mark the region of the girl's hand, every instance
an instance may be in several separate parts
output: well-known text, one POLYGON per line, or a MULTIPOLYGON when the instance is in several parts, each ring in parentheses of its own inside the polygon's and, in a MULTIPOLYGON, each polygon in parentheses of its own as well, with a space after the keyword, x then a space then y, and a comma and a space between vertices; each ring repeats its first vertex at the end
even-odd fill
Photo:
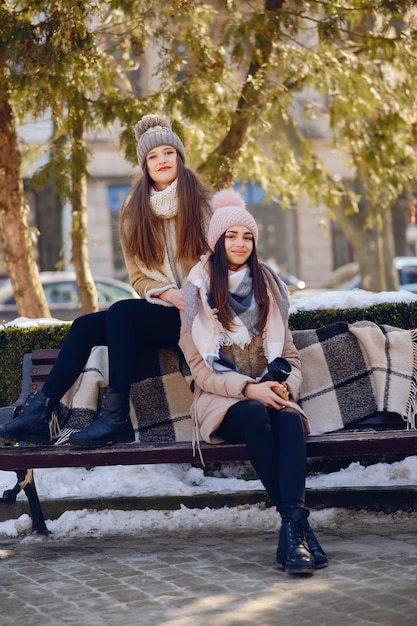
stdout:
POLYGON ((181 289, 170 288, 165 291, 161 293, 159 297, 163 300, 172 304, 177 308, 182 311, 184 311, 184 291, 185 290, 181 289))
POLYGON ((279 410, 285 407, 291 407, 291 402, 285 400, 273 390, 278 387, 286 388, 286 385, 273 381, 266 381, 262 383, 248 383, 245 389, 245 396, 249 399, 258 400, 268 408, 279 410))

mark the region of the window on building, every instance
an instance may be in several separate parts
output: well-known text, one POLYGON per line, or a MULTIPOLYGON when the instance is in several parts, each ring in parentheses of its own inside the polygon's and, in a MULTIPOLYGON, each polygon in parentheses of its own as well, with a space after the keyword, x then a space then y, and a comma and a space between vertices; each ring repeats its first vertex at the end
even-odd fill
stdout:
POLYGON ((127 278, 126 269, 122 252, 119 239, 119 222, 120 208, 130 188, 130 185, 115 185, 108 185, 108 205, 110 213, 111 235, 113 250, 113 259, 115 275, 116 277, 124 280, 127 278))

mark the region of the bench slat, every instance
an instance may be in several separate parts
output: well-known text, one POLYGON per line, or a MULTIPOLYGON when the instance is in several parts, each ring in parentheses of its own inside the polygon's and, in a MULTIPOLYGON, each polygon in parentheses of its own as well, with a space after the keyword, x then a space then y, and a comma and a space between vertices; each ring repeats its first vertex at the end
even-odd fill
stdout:
MULTIPOLYGON (((95 449, 77 449, 68 445, 52 446, 2 447, 0 451, 0 469, 7 470, 54 467, 76 467, 170 463, 200 463, 197 450, 194 456, 190 442, 173 442, 171 443, 141 443, 121 444, 95 449)), ((417 454, 417 432, 410 430, 399 431, 390 430, 381 432, 355 432, 327 434, 307 437, 307 454, 308 458, 327 457, 347 457, 378 454, 399 454, 410 455, 417 454)), ((205 463, 220 462, 248 460, 247 450, 244 444, 230 444, 212 445, 203 443, 201 447, 205 463)))
POLYGON ((32 363, 54 363, 60 351, 59 347, 58 349, 36 349, 31 352, 32 363))
POLYGON ((46 378, 49 374, 53 366, 52 364, 36 364, 31 366, 30 371, 31 378, 36 380, 37 379, 41 379, 45 380, 46 378))

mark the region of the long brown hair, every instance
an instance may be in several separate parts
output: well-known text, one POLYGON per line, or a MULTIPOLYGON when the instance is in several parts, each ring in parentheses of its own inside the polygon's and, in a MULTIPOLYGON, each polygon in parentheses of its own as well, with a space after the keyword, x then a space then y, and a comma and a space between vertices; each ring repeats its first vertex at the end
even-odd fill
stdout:
MULTIPOLYGON (((225 247, 225 233, 223 233, 216 244, 213 254, 209 256, 210 279, 210 286, 209 290, 212 307, 216 307, 218 319, 226 330, 232 330, 233 326, 231 311, 228 302, 229 289, 228 282, 228 265, 225 247)), ((256 246, 254 241, 252 252, 247 261, 253 280, 253 288, 255 299, 259 307, 259 319, 258 330, 262 330, 266 324, 269 306, 268 305, 268 298, 265 280, 261 265, 257 257, 256 246)))
MULTIPOLYGON (((163 262, 165 245, 160 219, 152 211, 150 196, 153 183, 145 162, 144 173, 136 180, 123 204, 121 211, 119 230, 121 242, 127 254, 132 257, 137 255, 142 262, 150 269, 158 268, 163 262)), ((211 193, 208 187, 200 180, 196 174, 186 167, 179 153, 177 151, 178 172, 177 181, 178 210, 176 223, 177 243, 176 261, 181 261, 185 260, 196 261, 208 248, 205 235, 205 225, 208 221, 211 214, 209 203, 211 193)))

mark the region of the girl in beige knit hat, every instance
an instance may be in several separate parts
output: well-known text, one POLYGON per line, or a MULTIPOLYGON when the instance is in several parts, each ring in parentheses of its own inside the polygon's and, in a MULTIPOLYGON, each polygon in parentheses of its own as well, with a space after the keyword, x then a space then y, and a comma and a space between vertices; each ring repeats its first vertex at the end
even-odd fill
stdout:
POLYGON ((73 323, 54 366, 42 390, 30 395, 22 406, 17 409, 14 419, 0 427, 0 439, 7 441, 22 441, 45 444, 52 443, 49 428, 52 412, 64 394, 74 383, 82 371, 93 347, 101 345, 108 346, 109 364, 109 385, 105 388, 97 410, 97 419, 81 432, 72 433, 68 442, 81 447, 99 447, 115 442, 132 442, 135 437, 129 414, 129 392, 138 357, 144 349, 175 346, 179 340, 180 322, 179 310, 183 309, 183 282, 190 269, 207 249, 206 233, 210 214, 209 191, 193 172, 185 166, 185 150, 182 142, 167 120, 157 115, 146 115, 134 128, 141 174, 133 186, 121 210, 120 237, 130 282, 141 298, 116 302, 108 310, 79 317, 73 323))
POLYGON ((309 432, 308 420, 296 402, 301 382, 300 359, 288 325, 289 298, 286 286, 272 270, 258 260, 256 250, 258 231, 255 220, 246 209, 243 197, 230 189, 214 194, 212 201, 213 213, 208 232, 209 253, 190 271, 184 292, 185 312, 181 314, 182 321, 180 346, 189 365, 195 384, 192 412, 196 439, 212 444, 245 442, 253 465, 281 516, 282 521, 276 559, 278 566, 292 575, 311 575, 315 569, 326 567, 328 560, 308 523, 309 510, 304 506, 306 465, 305 433, 309 432))

